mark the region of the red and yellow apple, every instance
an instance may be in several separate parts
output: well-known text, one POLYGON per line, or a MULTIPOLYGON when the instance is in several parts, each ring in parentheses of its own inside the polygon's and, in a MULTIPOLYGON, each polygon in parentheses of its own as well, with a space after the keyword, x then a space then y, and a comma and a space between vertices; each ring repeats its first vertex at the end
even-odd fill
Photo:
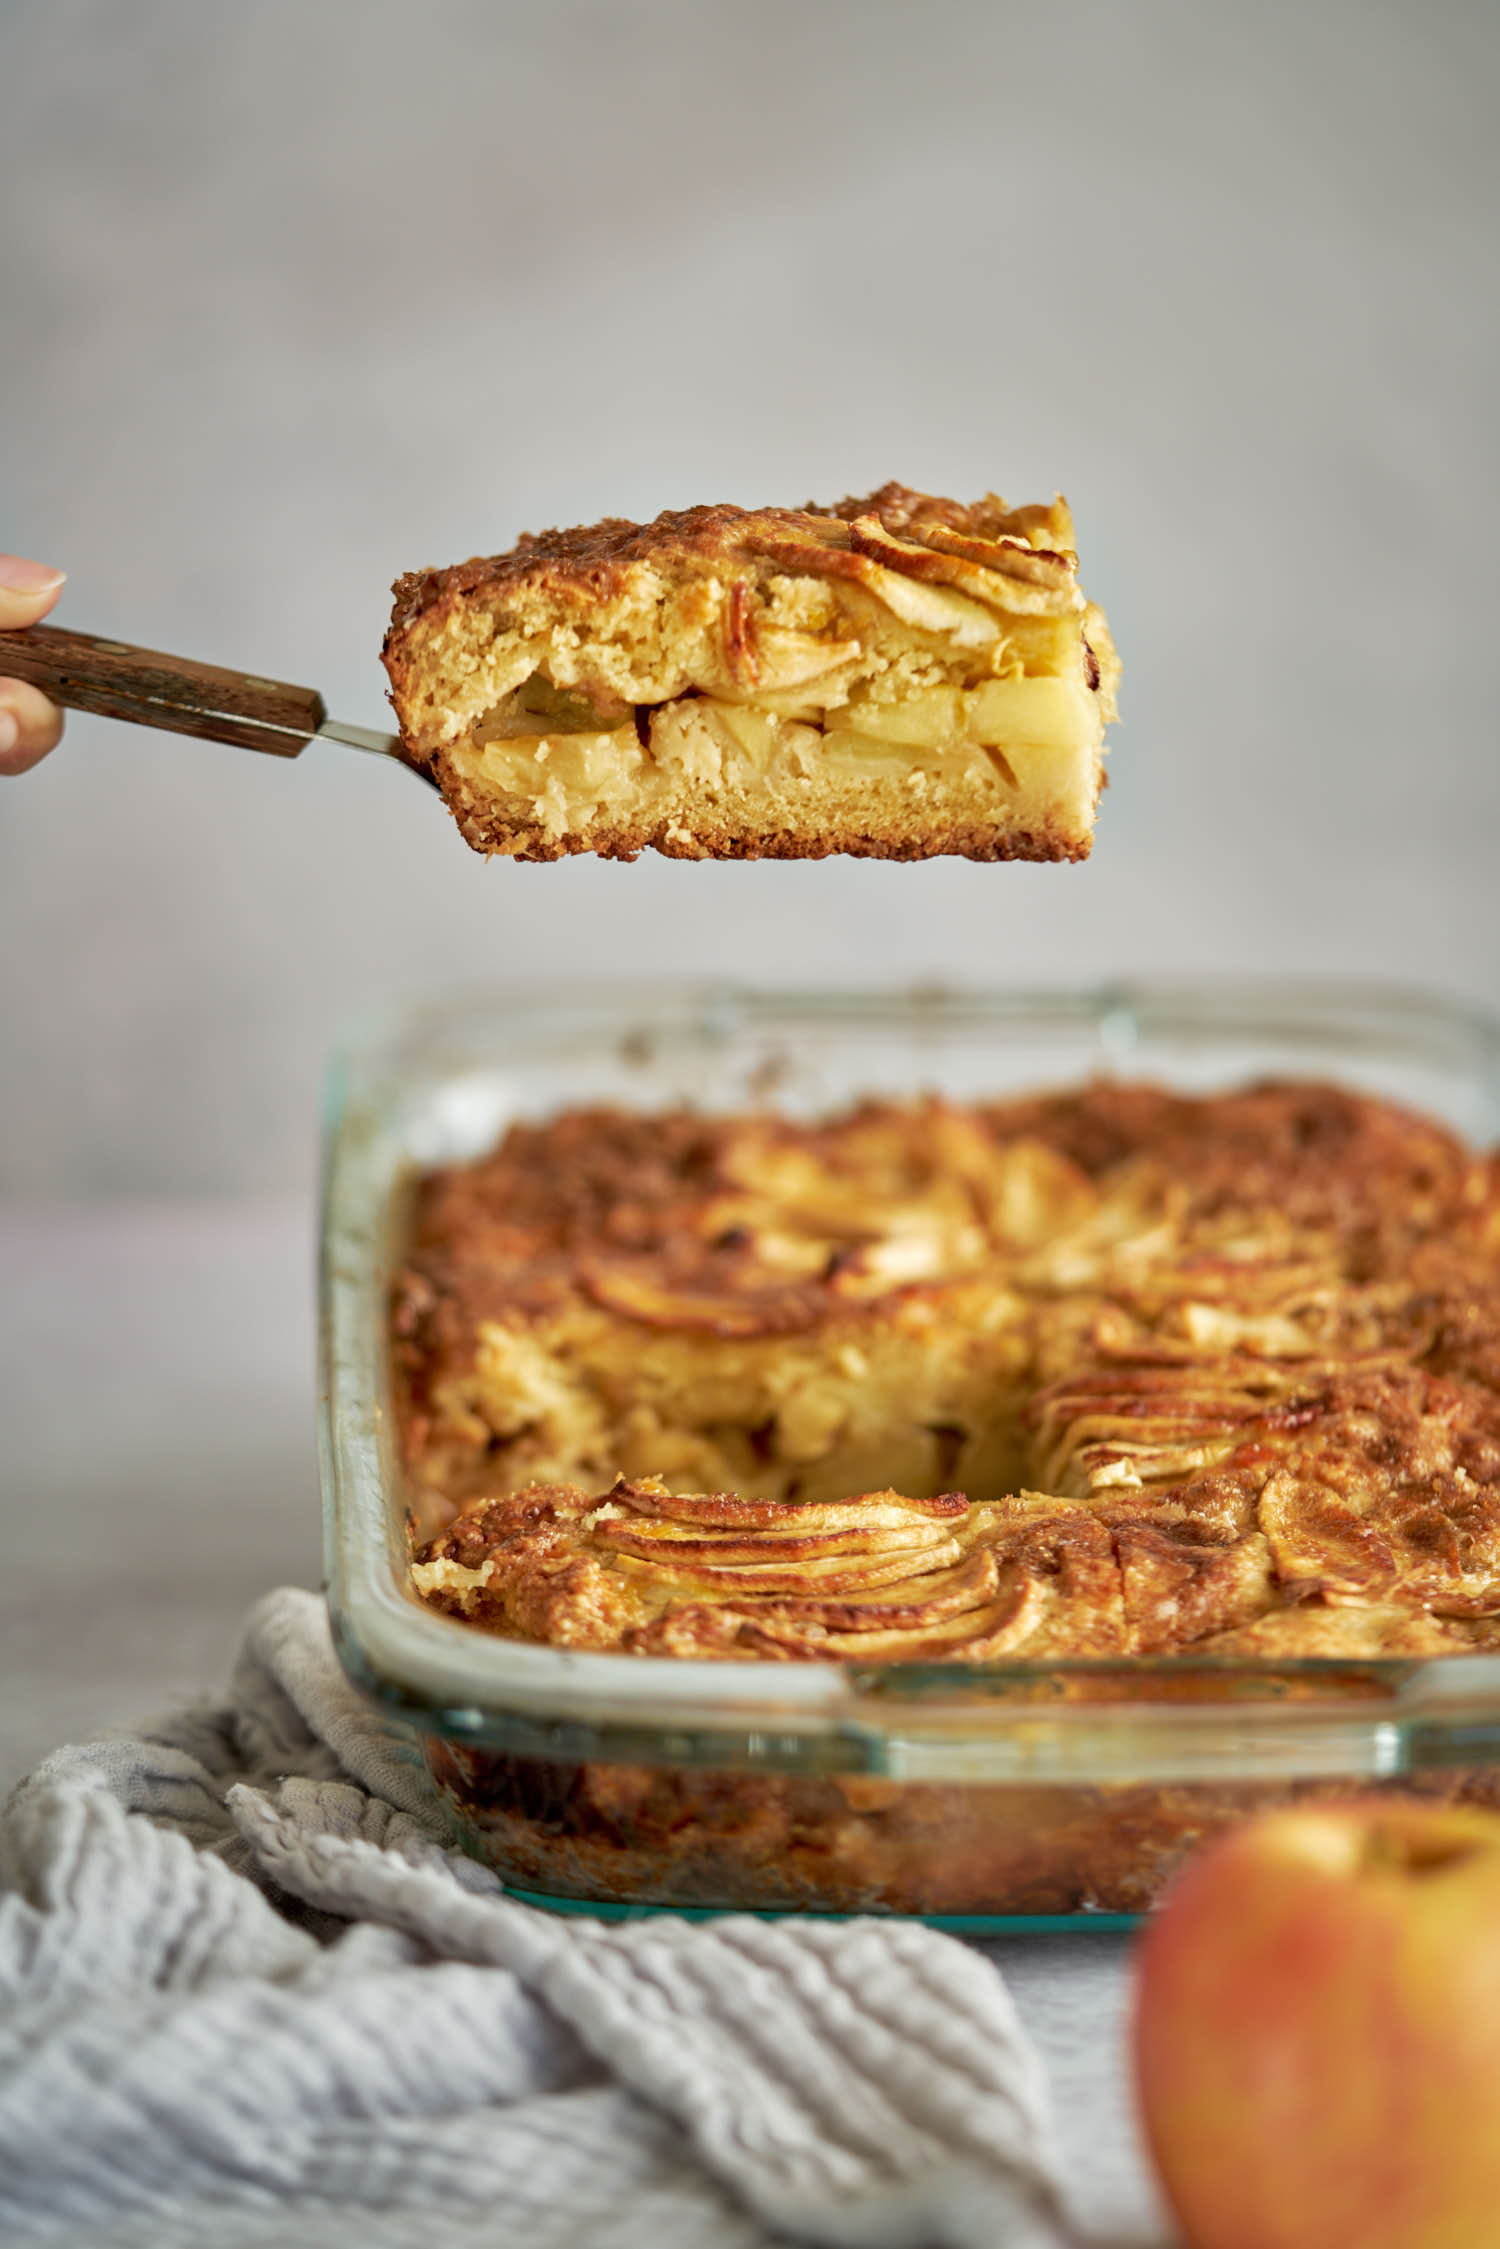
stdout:
POLYGON ((1161 2180, 1192 2249, 1496 2249, 1500 2242, 1500 1815, 1390 1801, 1362 1807, 1289 1811, 1252 1821, 1190 1862, 1147 1932, 1138 1957, 1133 2052, 1140 2113, 1161 2180))

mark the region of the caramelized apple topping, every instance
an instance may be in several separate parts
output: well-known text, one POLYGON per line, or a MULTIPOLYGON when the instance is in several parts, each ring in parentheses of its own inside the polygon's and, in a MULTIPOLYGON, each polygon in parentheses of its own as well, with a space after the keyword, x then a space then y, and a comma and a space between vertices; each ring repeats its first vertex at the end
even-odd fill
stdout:
POLYGON ((1136 1087, 1098 1086, 1077 1094, 985 1106, 871 1102, 825 1122, 584 1112, 513 1130, 494 1157, 425 1182, 394 1316, 406 1445, 420 1527, 414 1582, 427 1600, 496 1629, 567 1645, 683 1654, 905 1661, 1144 1652, 1424 1654, 1500 1644, 1500 1165, 1383 1103, 1305 1085, 1191 1099, 1136 1087))

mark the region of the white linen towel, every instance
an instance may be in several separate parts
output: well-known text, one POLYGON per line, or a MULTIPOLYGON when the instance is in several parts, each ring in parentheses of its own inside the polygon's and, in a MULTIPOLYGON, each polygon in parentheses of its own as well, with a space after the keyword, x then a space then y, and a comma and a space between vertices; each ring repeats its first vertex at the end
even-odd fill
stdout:
POLYGON ((507 1898, 497 1877, 441 1844, 422 1767, 344 1680, 317 1597, 283 1589, 253 1610, 226 1701, 133 1734, 55 1753, 17 1788, 0 1826, 0 2238, 161 2248, 273 2244, 524 2244, 526 2249, 746 2249, 777 2240, 901 2249, 1063 2249, 1064 2226, 1043 2073, 995 1968, 956 1942, 912 1922, 661 1918, 619 1923, 550 1915, 507 1898))

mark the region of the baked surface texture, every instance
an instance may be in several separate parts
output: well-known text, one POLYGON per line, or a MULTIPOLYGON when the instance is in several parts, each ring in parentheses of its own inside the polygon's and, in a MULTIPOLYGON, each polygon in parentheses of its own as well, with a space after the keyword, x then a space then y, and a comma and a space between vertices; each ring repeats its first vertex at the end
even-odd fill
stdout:
POLYGON ((1320 1084, 1278 1083, 1207 1097, 1102 1082, 1077 1092, 985 1104, 871 1102, 825 1121, 579 1110, 512 1130, 491 1157, 422 1180, 392 1313, 419 1596, 482 1627, 559 1646, 752 1660, 964 1661, 1137 1655, 1409 1657, 1500 1647, 1500 1165, 1432 1123, 1375 1099, 1320 1084))
POLYGON ((826 508, 750 510, 722 505, 523 537, 509 553, 401 578, 383 653, 406 755, 437 780, 466 840, 478 851, 543 861, 582 851, 629 859, 646 847, 680 857, 933 856, 1067 860, 1088 855, 1119 668, 1103 615, 1080 591, 1067 503, 1014 508, 991 495, 969 506, 894 485, 826 508))

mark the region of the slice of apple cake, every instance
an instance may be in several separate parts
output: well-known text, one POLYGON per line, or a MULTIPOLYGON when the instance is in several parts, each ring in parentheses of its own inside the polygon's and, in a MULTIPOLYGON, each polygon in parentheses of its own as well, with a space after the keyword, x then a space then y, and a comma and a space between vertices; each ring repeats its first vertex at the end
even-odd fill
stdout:
POLYGON ((436 778, 467 841, 478 851, 540 861, 582 851, 629 859, 645 847, 678 857, 819 857, 838 852, 890 858, 1077 859, 1088 855, 1119 666, 1103 615, 1080 591, 1067 503, 1012 508, 992 495, 967 506, 893 485, 830 508, 748 510, 722 505, 524 537, 509 554, 401 578, 383 657, 407 755, 436 778))

